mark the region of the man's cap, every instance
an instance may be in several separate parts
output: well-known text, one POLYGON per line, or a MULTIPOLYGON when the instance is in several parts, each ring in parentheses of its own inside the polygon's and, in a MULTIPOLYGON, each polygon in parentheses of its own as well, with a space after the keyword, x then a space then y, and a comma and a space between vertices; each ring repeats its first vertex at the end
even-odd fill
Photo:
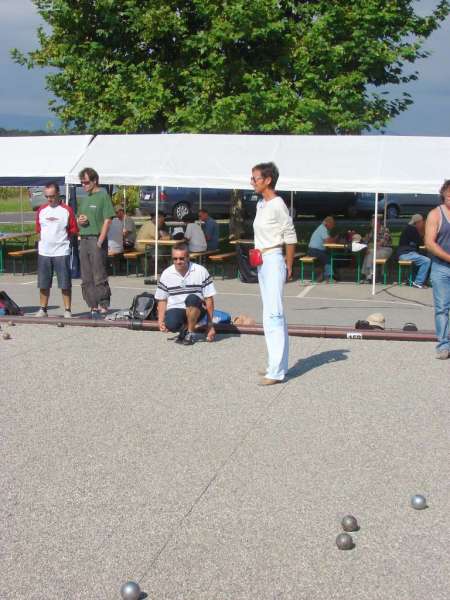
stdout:
POLYGON ((381 329, 385 329, 385 318, 383 314, 379 313, 375 313, 373 314, 372 314, 367 317, 367 321, 371 327, 376 327, 381 329))
POLYGON ((413 214, 408 224, 411 225, 413 225, 423 220, 423 216, 420 214, 413 214))
POLYGON ((403 331, 418 331, 418 330, 417 326, 413 323, 411 322, 407 322, 403 327, 403 331))

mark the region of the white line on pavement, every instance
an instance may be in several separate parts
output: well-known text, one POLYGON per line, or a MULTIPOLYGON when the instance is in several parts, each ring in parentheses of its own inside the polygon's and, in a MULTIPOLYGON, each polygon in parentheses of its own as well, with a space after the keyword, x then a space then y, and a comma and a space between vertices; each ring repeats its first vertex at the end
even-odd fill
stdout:
POLYGON ((308 286, 307 286, 298 294, 297 298, 303 298, 312 290, 314 286, 310 285, 308 286))

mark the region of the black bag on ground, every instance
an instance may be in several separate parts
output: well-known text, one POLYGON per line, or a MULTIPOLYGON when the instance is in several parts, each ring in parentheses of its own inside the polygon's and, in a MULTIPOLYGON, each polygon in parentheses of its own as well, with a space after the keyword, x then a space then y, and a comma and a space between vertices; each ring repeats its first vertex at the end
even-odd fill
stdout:
POLYGON ((239 244, 237 247, 237 261, 240 277, 241 282, 246 283, 258 283, 258 277, 257 270, 252 268, 249 263, 248 256, 248 251, 245 251, 239 244))
POLYGON ((4 308, 7 315, 23 315, 23 311, 21 309, 9 296, 6 292, 0 290, 0 303, 4 308))
POLYGON ((129 315, 130 319, 135 320, 157 320, 157 302, 153 294, 145 292, 134 297, 132 304, 130 308, 129 315))

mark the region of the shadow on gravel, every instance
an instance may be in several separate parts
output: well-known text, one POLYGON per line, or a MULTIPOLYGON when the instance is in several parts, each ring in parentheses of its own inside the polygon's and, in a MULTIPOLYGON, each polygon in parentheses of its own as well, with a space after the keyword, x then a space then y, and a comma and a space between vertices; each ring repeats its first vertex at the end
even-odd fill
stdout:
POLYGON ((348 359, 347 354, 351 351, 347 349, 338 349, 336 350, 332 350, 326 351, 298 360, 296 364, 290 369, 288 374, 287 379, 292 379, 301 376, 314 369, 330 363, 346 360, 348 359))
MULTIPOLYGON (((22 306, 21 308, 25 315, 29 316, 32 314, 37 312, 40 308, 40 306, 28 306, 24 307, 22 306)), ((57 309, 61 307, 58 305, 50 305, 47 307, 49 311, 50 310, 57 309)), ((63 310, 63 308, 60 309, 63 310)))

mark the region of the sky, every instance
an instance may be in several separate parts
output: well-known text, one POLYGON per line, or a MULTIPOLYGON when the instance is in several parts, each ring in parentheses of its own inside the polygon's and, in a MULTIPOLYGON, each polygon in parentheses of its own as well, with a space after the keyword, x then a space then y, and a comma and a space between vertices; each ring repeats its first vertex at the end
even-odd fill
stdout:
MULTIPOLYGON (((38 69, 29 70, 13 62, 9 55, 9 49, 16 47, 23 51, 28 51, 37 47, 36 29, 42 22, 31 0, 0 0, 0 127, 8 128, 29 129, 46 128, 49 121, 57 124, 48 107, 49 93, 45 88, 45 70, 38 69)), ((431 36, 424 47, 433 53, 429 58, 417 62, 415 67, 419 72, 419 81, 404 86, 404 91, 408 91, 413 97, 414 105, 391 122, 385 132, 389 134, 406 135, 450 135, 450 19, 447 19, 440 29, 431 36)), ((417 2, 419 12, 428 13, 436 4, 436 0, 421 0, 417 2)), ((395 86, 397 92, 400 86, 395 86)))

